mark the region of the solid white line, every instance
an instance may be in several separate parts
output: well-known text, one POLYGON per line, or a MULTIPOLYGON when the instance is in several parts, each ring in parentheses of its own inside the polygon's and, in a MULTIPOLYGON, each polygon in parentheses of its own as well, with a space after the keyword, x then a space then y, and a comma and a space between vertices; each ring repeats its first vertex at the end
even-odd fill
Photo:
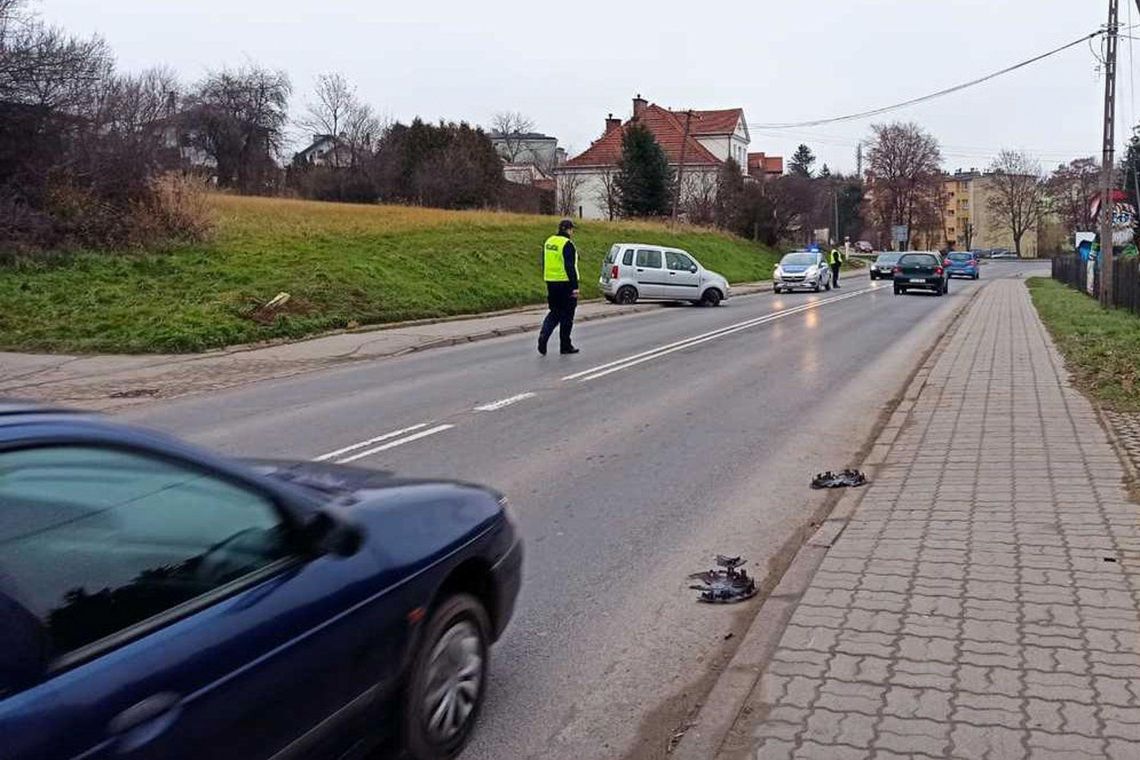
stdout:
POLYGON ((379 442, 405 435, 425 427, 431 423, 422 423, 410 427, 388 433, 363 441, 354 444, 320 456, 313 460, 318 462, 333 459, 343 454, 363 448, 379 442))
POLYGON ((451 429, 455 426, 447 423, 384 444, 336 461, 337 464, 346 464, 372 455, 387 450, 451 429))
POLYGON ((527 392, 483 405, 474 407, 474 410, 484 412, 496 411, 503 408, 521 401, 535 397, 537 394, 533 392, 527 392))
POLYGON ((833 303, 849 299, 878 289, 882 286, 872 287, 833 297, 800 305, 748 320, 652 349, 604 364, 564 377, 563 381, 576 380, 583 382, 599 378, 612 373, 638 365, 646 361, 747 329, 833 303))

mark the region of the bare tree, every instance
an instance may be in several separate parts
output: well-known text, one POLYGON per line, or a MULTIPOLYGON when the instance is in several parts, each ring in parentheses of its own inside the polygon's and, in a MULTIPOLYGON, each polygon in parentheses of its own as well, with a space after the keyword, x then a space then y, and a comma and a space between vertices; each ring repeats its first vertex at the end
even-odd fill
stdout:
POLYGON ((225 69, 209 74, 198 87, 192 99, 193 106, 182 115, 195 145, 216 161, 219 184, 246 192, 254 192, 265 189, 283 146, 288 104, 292 89, 288 75, 283 71, 273 71, 251 63, 235 70, 225 69))
POLYGON ((1076 159, 1067 164, 1060 165, 1052 173, 1046 182, 1046 190, 1050 203, 1060 218, 1065 228, 1070 234, 1076 231, 1093 231, 1097 222, 1092 213, 1092 201, 1099 191, 1100 183, 1100 166, 1098 161, 1091 157, 1076 159))
POLYGON ((558 213, 563 216, 573 216, 577 214, 580 190, 585 180, 582 174, 575 172, 559 172, 556 176, 556 208, 558 213))
POLYGON ((616 167, 606 167, 599 172, 599 186, 596 192, 595 199, 606 212, 608 220, 612 221, 620 214, 621 206, 621 197, 617 182, 618 171, 616 167))
POLYGON ((318 75, 314 91, 315 100, 307 102, 305 114, 296 121, 297 126, 314 136, 325 135, 333 137, 337 145, 330 155, 330 164, 335 168, 356 166, 364 156, 372 151, 383 130, 383 124, 368 104, 361 102, 357 95, 357 89, 342 74, 334 72, 318 75))
POLYGON ((1012 235, 1017 256, 1021 256, 1021 241, 1026 232, 1036 228, 1046 209, 1046 190, 1040 165, 1036 160, 1022 152, 1003 150, 991 164, 992 188, 987 200, 989 209, 1002 219, 1012 235))
POLYGON ((914 123, 893 123, 888 125, 873 125, 874 136, 868 158, 874 213, 881 229, 894 225, 905 225, 910 228, 923 221, 941 186, 941 155, 937 140, 914 123))
POLYGON ((702 225, 710 225, 715 221, 718 178, 716 173, 705 171, 691 171, 682 178, 681 197, 681 205, 691 223, 702 225))
POLYGON ((535 125, 534 121, 520 112, 514 111, 503 111, 495 114, 491 120, 491 128, 496 137, 499 154, 509 163, 515 163, 526 149, 526 135, 534 130, 535 125))

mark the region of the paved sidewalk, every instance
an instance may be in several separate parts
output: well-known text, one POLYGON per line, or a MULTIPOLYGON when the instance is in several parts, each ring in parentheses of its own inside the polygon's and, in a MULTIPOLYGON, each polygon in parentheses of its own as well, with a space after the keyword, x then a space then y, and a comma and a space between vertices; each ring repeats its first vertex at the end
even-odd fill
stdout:
MULTIPOLYGON (((299 341, 237 347, 198 354, 170 355, 104 355, 82 356, 27 354, 0 352, 0 395, 76 405, 89 409, 110 410, 154 400, 224 389, 262 380, 283 378, 353 362, 373 360, 433 348, 538 330, 547 307, 536 306, 491 314, 415 322, 338 333, 299 341)), ((582 303, 575 320, 584 322, 627 315, 666 307, 658 302, 619 307, 599 300, 582 303)), ((770 282, 733 285, 733 297, 771 290, 770 282)))
POLYGON ((771 661, 738 719, 735 734, 748 736, 747 748, 721 750, 721 758, 961 758, 971 760, 1017 758, 1140 758, 1140 508, 1126 497, 1123 468, 1089 402, 1070 386, 1061 360, 1036 315, 1022 281, 994 281, 984 289, 918 377, 872 453, 872 483, 804 593, 771 661))

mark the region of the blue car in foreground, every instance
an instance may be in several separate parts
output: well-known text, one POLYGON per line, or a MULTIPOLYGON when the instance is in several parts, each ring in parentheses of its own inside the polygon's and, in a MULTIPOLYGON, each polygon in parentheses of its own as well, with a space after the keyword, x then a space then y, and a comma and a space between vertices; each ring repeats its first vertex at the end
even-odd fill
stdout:
POLYGON ((975 280, 980 278, 980 263, 977 257, 971 252, 950 252, 943 263, 948 277, 968 277, 975 280))
POLYGON ((378 471, 307 462, 240 462, 218 457, 163 436, 90 416, 15 404, 0 404, 0 758, 10 760, 133 758, 141 760, 295 758, 338 758, 399 751, 419 760, 455 757, 471 735, 484 698, 489 650, 510 619, 521 579, 522 546, 499 494, 463 483, 403 480, 378 471))

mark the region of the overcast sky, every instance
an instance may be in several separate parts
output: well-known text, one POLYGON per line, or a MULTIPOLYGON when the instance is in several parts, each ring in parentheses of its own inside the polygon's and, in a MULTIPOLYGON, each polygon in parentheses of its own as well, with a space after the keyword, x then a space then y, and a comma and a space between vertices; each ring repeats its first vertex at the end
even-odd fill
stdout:
MULTIPOLYGON (((80 34, 99 33, 111 43, 123 69, 136 70, 164 62, 192 82, 211 69, 251 60, 288 71, 295 87, 294 110, 300 110, 318 73, 339 70, 358 85, 360 95, 389 117, 464 120, 485 125, 496 110, 521 110, 575 155, 600 135, 606 113, 628 118, 634 93, 673 109, 743 107, 750 124, 799 121, 845 114, 903 100, 983 75, 1063 44, 1106 23, 1107 3, 1094 0, 764 0, 747 4, 734 2, 626 3, 583 0, 574 3, 421 1, 393 3, 388 0, 41 0, 35 6, 47 20, 80 34)), ((1103 86, 1090 46, 1082 45, 997 80, 887 117, 918 121, 941 141, 947 169, 981 167, 1002 147, 1028 149, 1047 167, 1079 155, 1099 155, 1103 86)), ((788 156, 804 141, 834 170, 853 171, 856 143, 869 134, 870 120, 813 128, 752 130, 752 150, 788 156)), ((1118 143, 1123 143, 1136 121, 1129 40, 1122 38, 1118 99, 1118 143)), ((1133 1, 1121 1, 1122 23, 1140 23, 1133 1)))

